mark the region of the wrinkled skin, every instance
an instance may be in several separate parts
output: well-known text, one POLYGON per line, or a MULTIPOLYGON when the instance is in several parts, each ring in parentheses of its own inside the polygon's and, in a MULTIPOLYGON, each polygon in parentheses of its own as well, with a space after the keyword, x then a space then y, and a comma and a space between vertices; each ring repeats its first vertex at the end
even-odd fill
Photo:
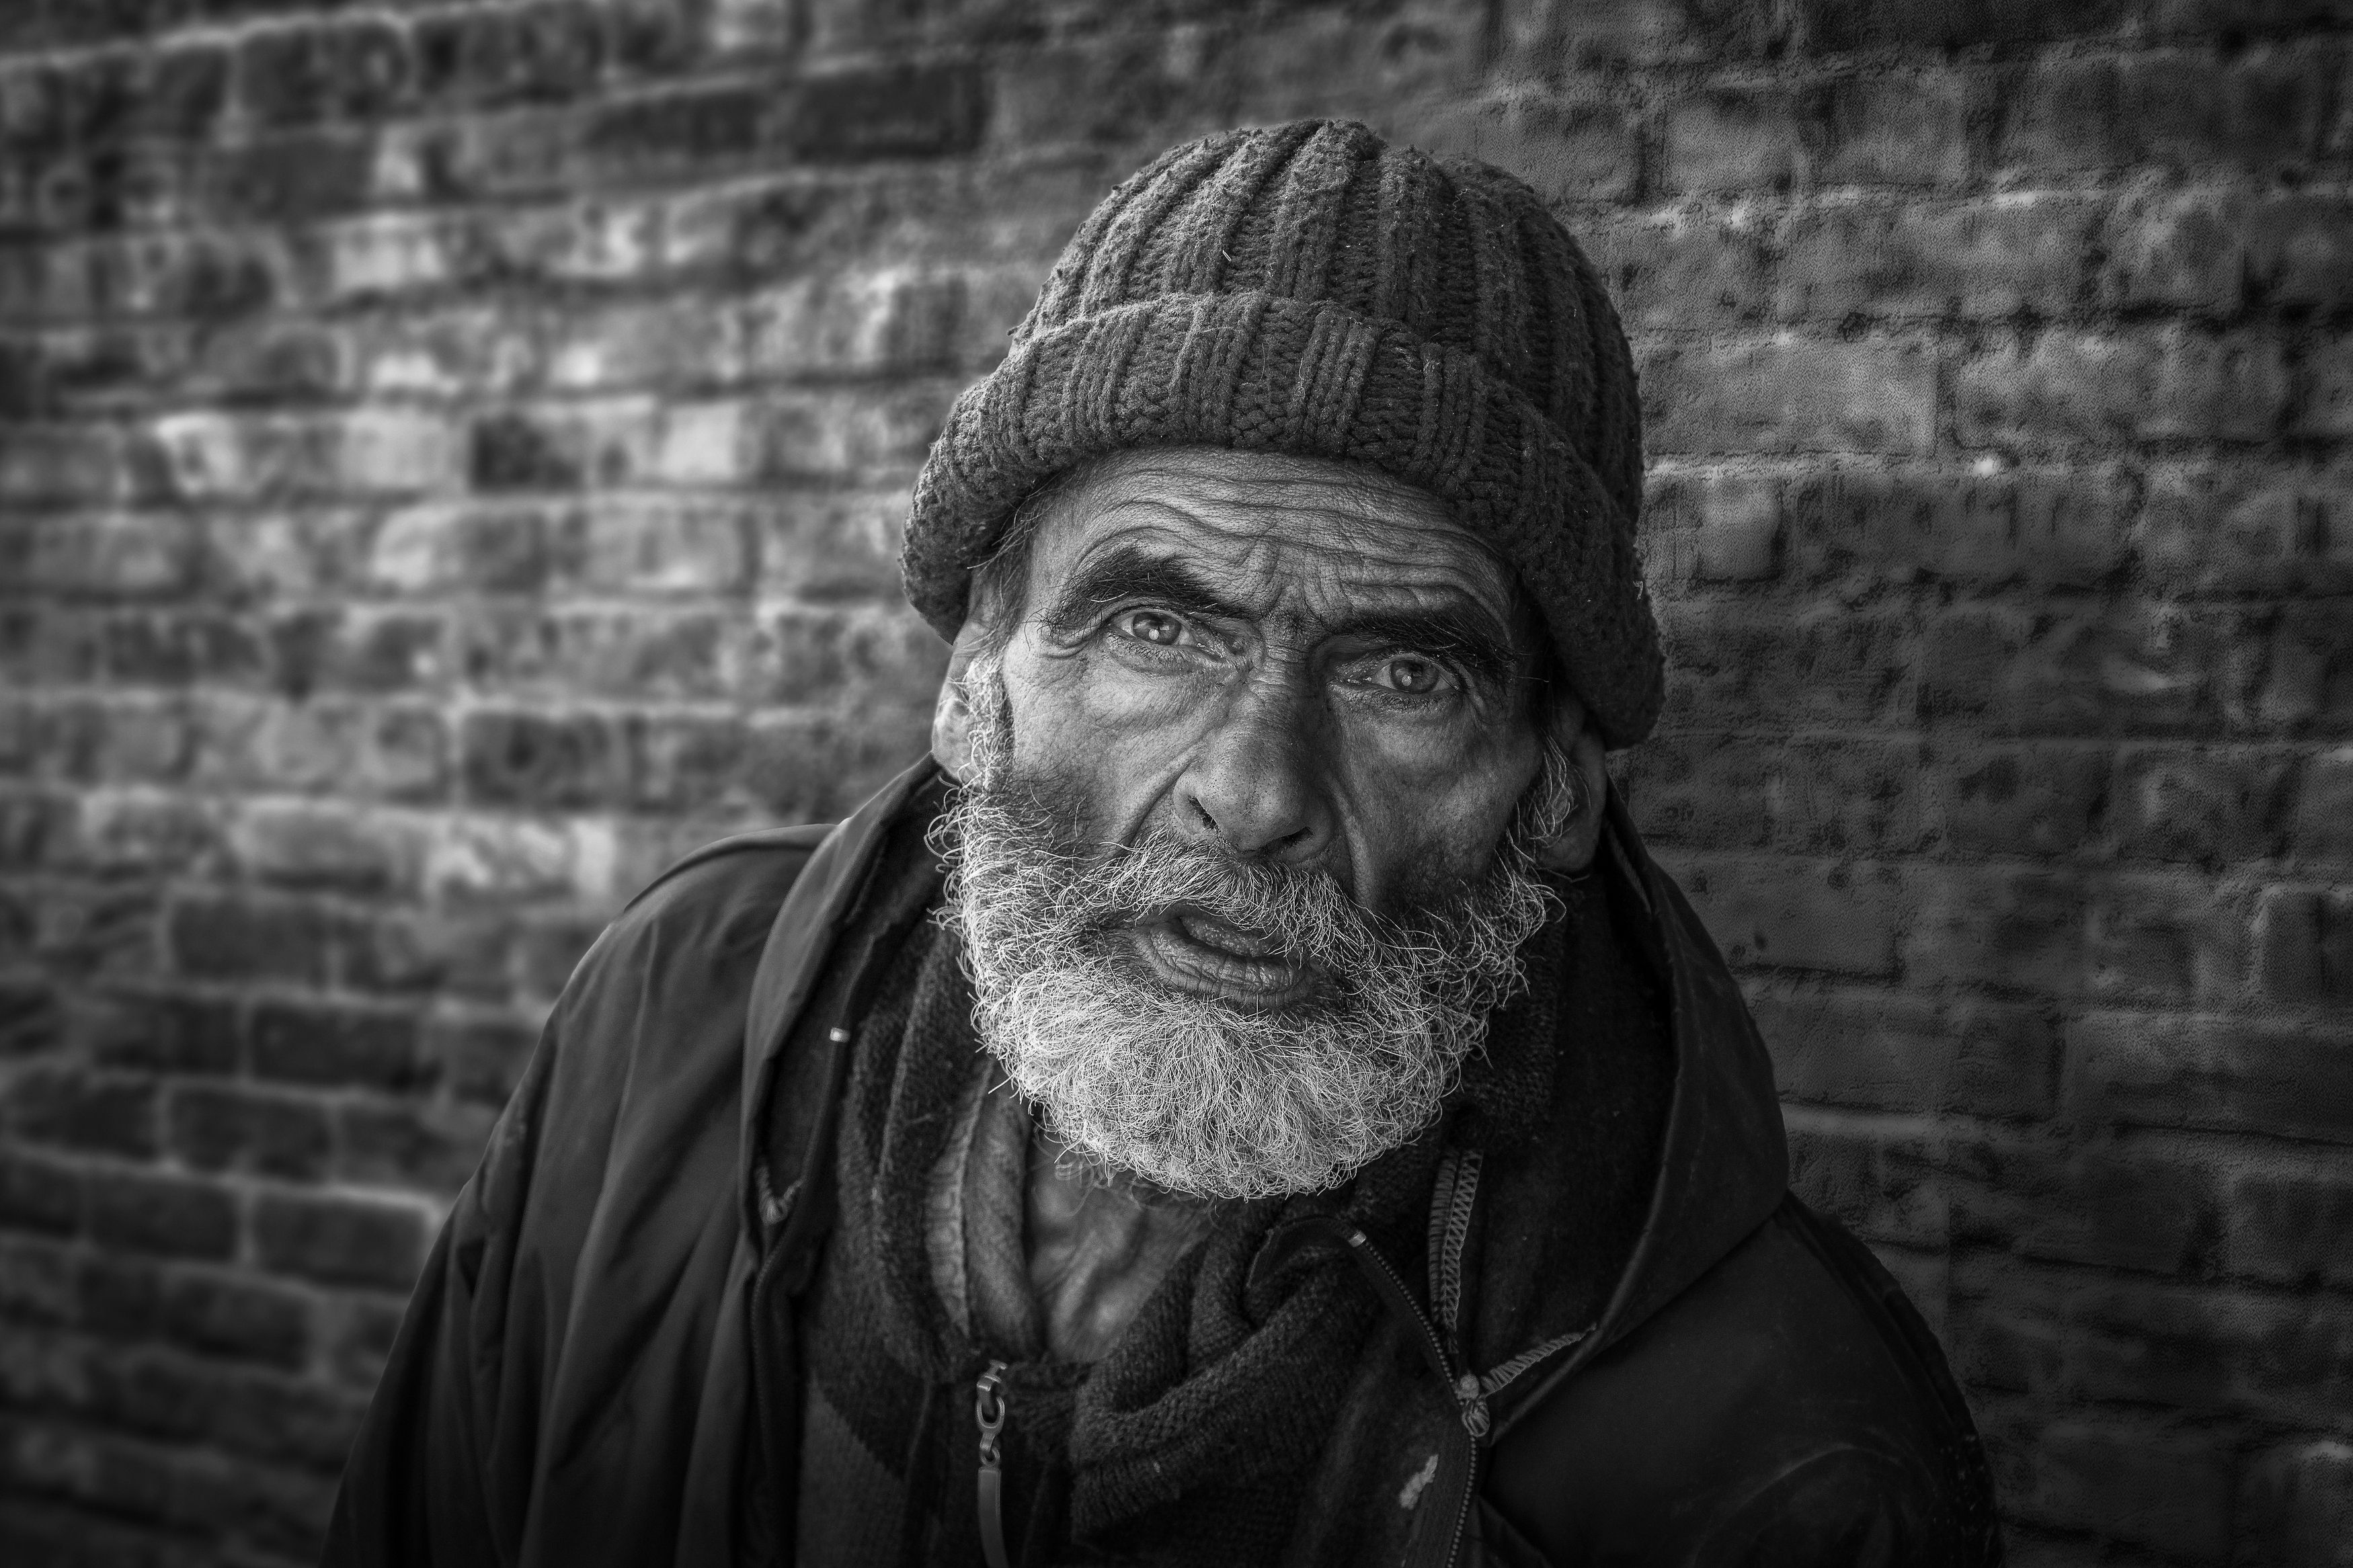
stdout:
MULTIPOLYGON (((1603 784, 1601 748, 1567 688, 1539 680, 1545 634, 1506 563, 1424 492, 1366 468, 1276 455, 1177 447, 1117 455, 1088 467, 1040 516, 1018 604, 978 602, 944 691, 934 746, 953 773, 967 752, 960 676, 975 647, 1018 615, 1001 658, 1017 775, 1046 782, 1082 816, 1082 839, 1123 847, 1157 831, 1216 843, 1234 854, 1333 875, 1365 908, 1394 916, 1476 879, 1486 868, 1539 768, 1547 727, 1570 753, 1586 804, 1543 855, 1557 868, 1578 868, 1592 854, 1603 784)), ((1300 997, 1309 979, 1243 932, 1180 919, 1136 932, 1139 958, 1164 983, 1249 1006, 1280 1007, 1300 997)))

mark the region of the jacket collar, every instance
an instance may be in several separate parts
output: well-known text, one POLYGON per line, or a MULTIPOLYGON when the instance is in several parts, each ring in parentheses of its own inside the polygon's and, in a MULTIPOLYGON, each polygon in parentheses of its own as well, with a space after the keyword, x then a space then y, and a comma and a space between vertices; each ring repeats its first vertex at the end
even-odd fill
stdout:
POLYGON ((771 925, 747 1005, 744 1089, 740 1115, 738 1188, 747 1234, 757 1237, 762 1230, 754 1170, 763 1152, 762 1122, 782 1051, 825 974, 826 962, 854 912, 886 833, 916 792, 936 776, 937 764, 928 757, 893 778, 822 840, 795 882, 771 925))
POLYGON ((1559 1384, 1678 1296, 1769 1217, 1785 1195, 1788 1170, 1786 1138, 1768 1055, 1727 965, 1678 886, 1652 862, 1614 789, 1601 848, 1637 891, 1647 910, 1667 994, 1675 1072, 1662 1147, 1647 1214, 1630 1259, 1591 1333, 1525 1390, 1496 1425, 1498 1437, 1559 1384))

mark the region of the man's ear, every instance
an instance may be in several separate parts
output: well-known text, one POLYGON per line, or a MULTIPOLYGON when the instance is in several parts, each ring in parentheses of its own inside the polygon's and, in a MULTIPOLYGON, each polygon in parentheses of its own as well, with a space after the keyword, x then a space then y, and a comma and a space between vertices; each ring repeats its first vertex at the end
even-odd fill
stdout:
POLYGON ((1559 831, 1534 847, 1536 860, 1546 868, 1567 873, 1582 872, 1593 860, 1603 822, 1608 780, 1604 744, 1588 720, 1582 703, 1564 688, 1559 692, 1552 718, 1552 740, 1568 758, 1577 804, 1559 831))
POLYGON ((971 764, 970 729, 972 716, 965 688, 967 672, 985 638, 984 627, 976 616, 966 619, 953 645, 950 661, 937 696, 931 738, 933 758, 948 776, 961 783, 966 779, 971 764))

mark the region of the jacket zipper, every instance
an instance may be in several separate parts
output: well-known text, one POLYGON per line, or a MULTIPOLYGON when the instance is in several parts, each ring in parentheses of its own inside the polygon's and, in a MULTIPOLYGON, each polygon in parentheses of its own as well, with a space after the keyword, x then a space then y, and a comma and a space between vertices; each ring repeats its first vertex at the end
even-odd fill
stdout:
POLYGON ((1481 1162, 1475 1151, 1451 1157, 1440 1178, 1436 1205, 1443 1210, 1434 1239, 1432 1294, 1442 1321, 1435 1323, 1411 1295, 1396 1270, 1360 1227, 1348 1226, 1344 1238, 1394 1316, 1414 1326, 1428 1361, 1457 1401, 1463 1436, 1446 1443, 1431 1489, 1452 1502, 1452 1516, 1443 1534, 1421 1536, 1410 1561, 1411 1568, 1451 1568, 1459 1556, 1477 1493, 1482 1452, 1493 1426, 1489 1400, 1533 1367, 1587 1337, 1590 1329, 1571 1331, 1520 1354, 1483 1375, 1472 1371, 1459 1347, 1459 1313, 1461 1297, 1461 1258, 1477 1194, 1481 1162))
POLYGON ((993 1359, 976 1382, 975 1412, 979 1438, 976 1496, 977 1521, 987 1568, 1010 1568, 1003 1528, 1001 1435, 1008 1416, 1003 1394, 1007 1363, 993 1359))
POLYGON ((1395 1314, 1414 1325, 1421 1337, 1424 1352, 1457 1401, 1464 1437, 1447 1445, 1448 1455, 1441 1455, 1438 1479, 1447 1482, 1454 1499, 1453 1516, 1440 1536, 1424 1538, 1437 1542, 1439 1555, 1417 1552, 1416 1568, 1426 1561, 1430 1568, 1450 1568, 1456 1560, 1476 1494, 1481 1447, 1493 1422, 1478 1378, 1467 1372, 1457 1375, 1437 1329, 1415 1301, 1394 1269, 1361 1228, 1351 1226, 1345 1239, 1395 1314))

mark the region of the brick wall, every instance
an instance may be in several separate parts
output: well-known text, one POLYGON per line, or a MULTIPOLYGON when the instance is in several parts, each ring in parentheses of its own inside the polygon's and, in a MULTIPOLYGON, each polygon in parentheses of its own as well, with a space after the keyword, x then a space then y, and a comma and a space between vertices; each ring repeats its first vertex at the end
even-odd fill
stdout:
POLYGON ((2021 1563, 2353 1563, 2353 7, 2328 0, 1471 0, 1343 5, 888 1, 14 0, 0 10, 0 1555, 14 1563, 280 1562, 307 1554, 413 1271, 573 960, 617 903, 682 848, 742 825, 835 815, 918 751, 943 651, 896 602, 891 562, 911 474, 949 397, 991 363, 1063 236, 1113 179, 1172 140, 1230 123, 1331 111, 1522 171, 1589 241, 1637 340, 1653 461, 1646 552, 1675 668, 1662 736, 1622 765, 1638 814, 1747 979, 1788 1096, 1799 1184, 1877 1244, 1947 1338, 1993 1449, 2021 1563))

